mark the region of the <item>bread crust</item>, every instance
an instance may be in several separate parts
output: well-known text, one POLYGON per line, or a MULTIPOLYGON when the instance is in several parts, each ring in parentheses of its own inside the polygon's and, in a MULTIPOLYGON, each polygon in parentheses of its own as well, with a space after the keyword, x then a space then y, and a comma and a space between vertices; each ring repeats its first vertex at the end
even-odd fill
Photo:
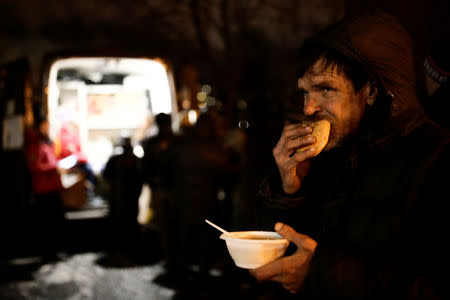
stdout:
POLYGON ((317 121, 302 121, 302 124, 308 125, 312 127, 313 129, 312 133, 311 133, 306 136, 316 136, 316 142, 310 145, 305 146, 300 148, 295 151, 298 153, 307 150, 312 147, 315 147, 316 150, 313 156, 317 156, 324 148, 327 145, 329 137, 331 124, 327 119, 322 119, 317 121))

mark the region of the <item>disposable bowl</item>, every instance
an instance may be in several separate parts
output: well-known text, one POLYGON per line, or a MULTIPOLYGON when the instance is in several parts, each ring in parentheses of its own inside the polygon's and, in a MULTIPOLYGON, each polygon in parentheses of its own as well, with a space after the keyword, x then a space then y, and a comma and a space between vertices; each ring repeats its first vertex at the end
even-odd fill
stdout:
POLYGON ((225 233, 220 236, 221 239, 225 240, 228 251, 234 262, 239 267, 249 269, 257 268, 270 262, 275 260, 283 255, 288 247, 289 241, 283 238, 277 232, 263 231, 238 231, 227 234, 225 233))

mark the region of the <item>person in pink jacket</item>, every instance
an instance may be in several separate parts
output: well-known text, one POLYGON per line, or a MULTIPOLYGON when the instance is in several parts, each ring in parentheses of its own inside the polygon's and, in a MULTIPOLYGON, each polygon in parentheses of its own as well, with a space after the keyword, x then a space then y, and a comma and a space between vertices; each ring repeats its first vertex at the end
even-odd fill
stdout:
POLYGON ((26 150, 27 163, 31 176, 33 197, 35 206, 35 216, 38 221, 37 228, 42 238, 41 249, 45 258, 51 258, 55 256, 57 248, 57 242, 61 240, 61 236, 60 232, 64 221, 64 215, 61 194, 63 188, 57 165, 58 161, 55 155, 53 143, 49 137, 49 122, 45 119, 37 120, 35 130, 28 132, 26 150))

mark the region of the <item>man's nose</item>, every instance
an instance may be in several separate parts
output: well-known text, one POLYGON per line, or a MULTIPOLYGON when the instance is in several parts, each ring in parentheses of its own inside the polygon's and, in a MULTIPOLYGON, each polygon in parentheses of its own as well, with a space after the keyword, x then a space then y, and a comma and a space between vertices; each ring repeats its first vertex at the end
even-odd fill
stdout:
POLYGON ((303 111, 306 116, 310 116, 313 115, 318 112, 322 111, 322 108, 318 100, 315 96, 311 94, 307 96, 309 97, 305 97, 304 103, 304 107, 303 111))

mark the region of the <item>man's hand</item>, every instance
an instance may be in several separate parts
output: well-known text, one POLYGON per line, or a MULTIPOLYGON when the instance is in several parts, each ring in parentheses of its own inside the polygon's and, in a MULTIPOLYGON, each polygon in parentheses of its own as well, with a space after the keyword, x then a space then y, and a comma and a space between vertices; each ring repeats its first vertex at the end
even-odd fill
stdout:
POLYGON ((309 126, 306 126, 298 123, 285 126, 282 134, 277 144, 273 150, 273 155, 279 170, 284 191, 288 194, 292 194, 298 191, 304 178, 308 173, 310 165, 310 161, 309 159, 313 157, 315 149, 313 148, 297 153, 295 150, 301 147, 315 143, 316 138, 312 136, 305 136, 314 130, 309 126))
POLYGON ((282 236, 292 242, 297 246, 297 250, 293 255, 284 257, 260 267, 249 271, 258 281, 273 281, 281 283, 285 289, 292 293, 297 293, 302 286, 307 274, 308 274, 310 265, 317 243, 306 235, 297 233, 294 229, 287 225, 282 223, 277 223, 275 226, 275 230, 282 236))

